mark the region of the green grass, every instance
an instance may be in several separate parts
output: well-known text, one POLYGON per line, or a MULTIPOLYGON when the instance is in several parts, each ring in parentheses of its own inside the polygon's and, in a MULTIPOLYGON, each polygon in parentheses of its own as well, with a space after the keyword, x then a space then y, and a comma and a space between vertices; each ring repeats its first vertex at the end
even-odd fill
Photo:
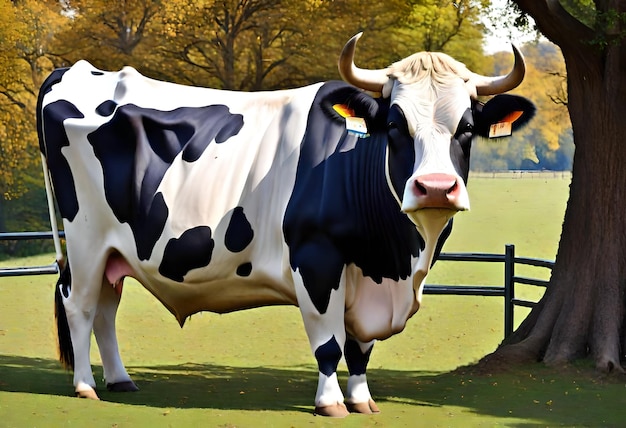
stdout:
MULTIPOLYGON (((138 393, 114 394, 100 388, 100 403, 72 398, 71 374, 64 371, 56 361, 53 321, 53 276, 0 278, 0 427, 63 426, 120 427, 201 426, 229 427, 376 426, 396 427, 401 426, 621 426, 626 416, 623 379, 599 377, 583 365, 560 372, 536 365, 491 375, 469 375, 453 369, 472 363, 495 349, 502 339, 503 321, 502 298, 424 295, 423 306, 404 332, 376 345, 370 364, 370 388, 383 413, 373 416, 353 415, 341 421, 311 416, 318 374, 297 308, 286 307, 264 308, 225 315, 205 313, 194 315, 181 331, 172 315, 140 286, 128 280, 118 317, 118 329, 122 358, 141 389, 138 393)), ((568 186, 567 180, 474 179, 470 183, 472 211, 457 215, 454 232, 443 251, 501 253, 508 242, 517 245, 517 255, 553 259, 556 253, 568 186)), ((432 283, 465 284, 501 284, 503 276, 501 265, 455 262, 437 263, 428 282, 432 283)), ((47 264, 53 260, 51 255, 11 261, 3 265, 47 264)), ((96 379, 103 378, 95 341, 91 351, 96 379)), ((529 297, 539 298, 542 290, 527 290, 529 297)), ((347 374, 343 364, 339 376, 344 384, 347 374)), ((523 318, 523 309, 518 311, 517 322, 523 318)))

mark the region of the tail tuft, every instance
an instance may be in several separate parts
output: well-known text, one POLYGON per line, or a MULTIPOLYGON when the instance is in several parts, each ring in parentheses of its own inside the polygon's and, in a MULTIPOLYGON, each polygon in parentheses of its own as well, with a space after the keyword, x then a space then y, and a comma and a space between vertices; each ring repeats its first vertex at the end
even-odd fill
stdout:
POLYGON ((74 370, 74 356, 68 321, 63 302, 63 298, 69 297, 71 286, 71 274, 68 262, 62 269, 55 288, 55 316, 57 329, 59 360, 66 369, 70 370, 74 370))

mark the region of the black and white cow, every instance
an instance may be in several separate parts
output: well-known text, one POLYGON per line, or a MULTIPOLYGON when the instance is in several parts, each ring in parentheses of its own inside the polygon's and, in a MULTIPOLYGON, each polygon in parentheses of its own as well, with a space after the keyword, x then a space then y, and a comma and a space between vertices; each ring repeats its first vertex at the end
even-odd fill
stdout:
POLYGON ((121 391, 136 390, 119 356, 114 322, 126 275, 138 279, 181 323, 198 311, 226 312, 267 305, 298 305, 320 374, 314 409, 320 415, 345 416, 349 411, 365 413, 378 412, 366 382, 366 366, 375 341, 399 333, 419 307, 425 277, 450 230, 454 213, 470 208, 466 186, 472 137, 498 129, 520 127, 535 113, 532 103, 518 96, 498 95, 482 105, 476 95, 500 94, 518 86, 524 78, 524 60, 515 48, 515 66, 508 75, 488 78, 469 72, 464 65, 441 53, 417 53, 382 70, 365 70, 354 66, 353 57, 359 34, 346 43, 338 65, 345 82, 327 82, 290 90, 249 93, 190 87, 148 79, 129 66, 118 72, 102 72, 84 61, 50 75, 40 91, 38 125, 46 179, 51 178, 67 238, 67 262, 58 248, 57 256, 63 269, 56 291, 56 308, 62 362, 74 368, 74 386, 78 396, 97 398, 89 354, 91 332, 96 336, 108 388, 121 391), (343 355, 350 373, 345 400, 335 372, 343 355))

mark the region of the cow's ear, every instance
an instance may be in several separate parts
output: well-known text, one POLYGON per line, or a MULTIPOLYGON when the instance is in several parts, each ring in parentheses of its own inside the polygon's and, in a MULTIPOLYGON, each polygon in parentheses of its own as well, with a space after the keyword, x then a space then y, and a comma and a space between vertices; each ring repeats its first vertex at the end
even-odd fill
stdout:
POLYGON ((479 135, 487 138, 491 138, 507 136, 524 126, 531 120, 535 113, 536 109, 533 103, 524 97, 514 95, 505 94, 494 97, 484 104, 477 103, 474 107, 475 132, 479 135))
POLYGON ((320 103, 321 108, 328 117, 343 124, 347 116, 362 118, 367 122, 368 128, 378 128, 380 123, 384 127, 388 103, 383 100, 373 98, 368 94, 350 86, 346 86, 331 92, 324 97, 320 103))

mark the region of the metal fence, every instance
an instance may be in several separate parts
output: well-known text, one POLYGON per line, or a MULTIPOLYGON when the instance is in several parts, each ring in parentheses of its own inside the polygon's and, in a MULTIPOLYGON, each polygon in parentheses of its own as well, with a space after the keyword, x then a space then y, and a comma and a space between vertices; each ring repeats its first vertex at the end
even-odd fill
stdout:
MULTIPOLYGON (((515 265, 524 265, 552 269, 555 262, 541 259, 521 257, 515 257, 515 246, 510 244, 505 246, 504 254, 466 253, 441 253, 438 261, 503 263, 504 267, 503 286, 471 285, 464 285, 426 284, 423 290, 423 294, 440 295, 492 296, 504 298, 504 334, 505 338, 512 334, 514 326, 514 314, 515 306, 532 308, 536 302, 515 298, 515 284, 524 284, 543 287, 548 287, 548 281, 529 277, 515 276, 515 265)), ((58 274, 58 266, 56 261, 48 265, 16 267, 0 267, 0 277, 35 275, 58 274)), ((52 239, 52 232, 17 232, 15 233, 0 233, 0 241, 7 240, 29 240, 52 239)), ((60 230, 60 236, 64 238, 64 233, 60 230)))
POLYGON ((494 171, 490 172, 474 171, 470 171, 470 178, 494 178, 517 179, 535 179, 539 180, 558 179, 571 180, 572 175, 570 171, 539 171, 517 170, 508 170, 504 171, 494 171))
POLYGON ((523 284, 542 287, 547 287, 549 282, 544 280, 516 275, 515 270, 516 265, 522 265, 539 267, 552 270, 554 262, 547 260, 515 256, 515 246, 509 243, 505 248, 504 254, 466 253, 440 253, 439 261, 500 263, 504 265, 503 286, 469 285, 440 285, 426 284, 424 288, 424 294, 449 295, 494 296, 504 297, 504 334, 505 338, 513 333, 514 325, 514 314, 515 306, 519 306, 531 308, 535 306, 536 302, 526 300, 515 297, 515 284, 523 284))

